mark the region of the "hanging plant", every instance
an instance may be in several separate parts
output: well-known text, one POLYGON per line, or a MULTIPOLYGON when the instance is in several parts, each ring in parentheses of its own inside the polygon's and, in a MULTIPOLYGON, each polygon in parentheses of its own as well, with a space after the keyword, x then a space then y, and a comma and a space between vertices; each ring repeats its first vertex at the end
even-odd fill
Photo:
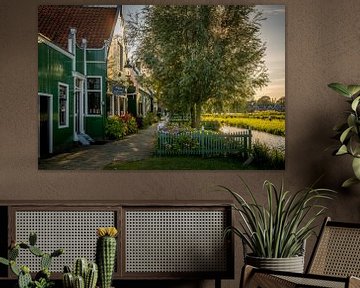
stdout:
POLYGON ((349 154, 352 158, 352 168, 354 173, 353 177, 350 178, 343 182, 342 187, 348 187, 354 184, 360 183, 360 109, 359 105, 360 99, 360 85, 346 85, 339 83, 332 83, 327 86, 339 94, 347 98, 347 102, 350 104, 351 108, 348 113, 347 121, 344 123, 335 127, 334 126, 334 130, 339 133, 340 147, 338 147, 334 153, 336 156, 349 154))

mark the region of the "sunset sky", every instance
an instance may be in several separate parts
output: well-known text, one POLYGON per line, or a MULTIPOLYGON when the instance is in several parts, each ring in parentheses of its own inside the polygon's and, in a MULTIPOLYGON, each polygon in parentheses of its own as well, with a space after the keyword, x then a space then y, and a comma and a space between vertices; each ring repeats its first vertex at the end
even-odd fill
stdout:
POLYGON ((285 96, 285 5, 257 5, 256 7, 263 12, 263 16, 268 19, 262 22, 261 35, 262 40, 265 42, 267 47, 265 59, 266 65, 268 69, 270 81, 269 85, 258 92, 256 96, 259 97, 266 95, 277 99, 285 96))
MULTIPOLYGON (((261 37, 266 44, 267 49, 266 51, 265 62, 268 70, 270 81, 267 87, 266 87, 256 92, 255 99, 265 95, 278 99, 285 96, 285 5, 257 5, 256 8, 263 13, 263 17, 267 19, 262 22, 261 37)), ((126 21, 129 13, 134 13, 144 7, 143 5, 123 5, 123 13, 126 21)))

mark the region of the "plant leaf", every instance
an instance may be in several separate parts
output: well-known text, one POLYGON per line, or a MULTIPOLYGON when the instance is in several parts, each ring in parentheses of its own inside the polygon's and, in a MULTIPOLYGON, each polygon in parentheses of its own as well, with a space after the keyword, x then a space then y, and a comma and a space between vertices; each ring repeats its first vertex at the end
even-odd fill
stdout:
POLYGON ((360 183, 360 180, 355 177, 351 177, 353 178, 350 178, 343 182, 342 186, 343 188, 347 188, 353 185, 358 184, 360 183))
POLYGON ((342 142, 343 144, 346 139, 349 133, 352 129, 354 127, 349 127, 344 131, 343 132, 340 137, 341 144, 342 142))
POLYGON ((348 89, 348 86, 340 83, 331 83, 327 86, 343 96, 350 98, 352 96, 348 89))
POLYGON ((360 96, 359 96, 357 97, 353 100, 353 101, 351 105, 352 110, 355 111, 356 111, 357 108, 359 104, 360 98, 360 96))
POLYGON ((356 177, 356 178, 360 180, 360 158, 355 157, 353 160, 352 165, 353 170, 356 177))
POLYGON ((349 142, 348 144, 351 155, 353 155, 355 157, 359 157, 360 155, 360 140, 359 136, 355 134, 351 137, 349 142))
POLYGON ((352 84, 354 85, 348 85, 347 88, 348 91, 351 95, 352 96, 360 92, 360 85, 356 85, 352 84))
POLYGON ((9 265, 9 260, 2 257, 0 257, 0 263, 5 265, 9 265))
POLYGON ((356 122, 356 116, 352 113, 350 113, 347 119, 347 123, 349 127, 354 126, 355 126, 356 122))
POLYGON ((336 155, 343 155, 348 153, 348 150, 346 145, 342 145, 336 153, 336 155))

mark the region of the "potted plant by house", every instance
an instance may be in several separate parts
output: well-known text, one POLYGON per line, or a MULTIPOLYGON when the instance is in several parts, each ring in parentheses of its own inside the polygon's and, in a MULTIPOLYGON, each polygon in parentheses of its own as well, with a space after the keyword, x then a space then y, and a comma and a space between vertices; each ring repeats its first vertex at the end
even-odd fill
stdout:
POLYGON ((323 199, 331 199, 334 191, 327 189, 322 189, 306 188, 294 193, 285 190, 283 184, 278 188, 267 179, 264 183, 264 188, 267 194, 267 201, 266 205, 260 204, 248 186, 244 182, 245 190, 252 201, 248 201, 238 193, 226 187, 220 186, 233 196, 235 200, 234 208, 240 216, 239 227, 229 227, 225 232, 232 232, 241 238, 244 246, 244 253, 245 263, 256 267, 280 271, 298 272, 302 273, 304 268, 304 252, 305 242, 314 231, 316 224, 316 219, 324 213, 326 207, 317 203, 323 199))
POLYGON ((351 107, 348 113, 347 121, 344 123, 333 128, 338 134, 340 145, 333 154, 337 155, 350 155, 352 158, 352 165, 354 176, 346 180, 341 186, 346 187, 356 184, 360 183, 360 104, 360 85, 346 85, 339 83, 332 83, 327 86, 346 98, 351 107))

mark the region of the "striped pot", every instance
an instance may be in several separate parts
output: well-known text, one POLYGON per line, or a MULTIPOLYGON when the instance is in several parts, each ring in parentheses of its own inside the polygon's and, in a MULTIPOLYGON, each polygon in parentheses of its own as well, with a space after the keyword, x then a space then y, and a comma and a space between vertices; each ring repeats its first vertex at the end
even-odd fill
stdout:
POLYGON ((302 273, 304 272, 304 256, 298 256, 286 258, 269 258, 257 257, 249 255, 245 255, 245 264, 253 266, 259 268, 272 270, 279 271, 293 272, 302 273))

